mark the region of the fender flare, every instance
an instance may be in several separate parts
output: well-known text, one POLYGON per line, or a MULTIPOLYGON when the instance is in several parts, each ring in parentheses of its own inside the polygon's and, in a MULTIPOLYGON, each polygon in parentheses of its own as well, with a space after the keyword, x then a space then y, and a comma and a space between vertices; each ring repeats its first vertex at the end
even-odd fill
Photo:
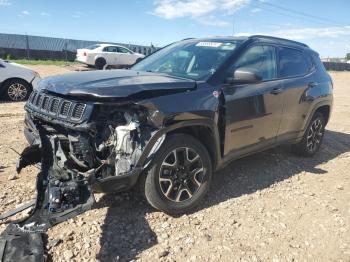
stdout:
POLYGON ((332 106, 332 101, 330 100, 324 100, 315 104, 308 114, 308 117, 304 119, 306 119, 306 121, 304 121, 303 128, 299 133, 297 137, 300 139, 304 136, 304 133, 306 129, 309 125, 315 113, 320 107, 325 106, 329 106, 330 108, 330 112, 331 114, 332 106))
POLYGON ((194 120, 182 121, 171 125, 161 129, 154 134, 146 146, 143 152, 136 165, 136 167, 142 168, 152 160, 155 154, 150 154, 153 148, 153 147, 160 138, 170 132, 180 128, 197 126, 201 126, 208 127, 212 131, 214 142, 213 140, 215 146, 214 150, 215 164, 219 163, 221 159, 220 148, 220 143, 219 132, 217 127, 213 121, 209 119, 203 119, 199 120, 194 120))

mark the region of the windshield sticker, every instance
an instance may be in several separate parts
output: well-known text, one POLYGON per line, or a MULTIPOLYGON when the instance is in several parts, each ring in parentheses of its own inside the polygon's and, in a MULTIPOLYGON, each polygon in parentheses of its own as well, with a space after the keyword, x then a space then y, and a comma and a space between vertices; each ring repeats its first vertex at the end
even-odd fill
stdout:
POLYGON ((234 50, 236 46, 235 44, 230 43, 226 43, 222 45, 221 48, 223 50, 234 50))
POLYGON ((215 48, 219 47, 224 43, 216 42, 200 42, 196 44, 196 46, 205 47, 211 47, 215 48))

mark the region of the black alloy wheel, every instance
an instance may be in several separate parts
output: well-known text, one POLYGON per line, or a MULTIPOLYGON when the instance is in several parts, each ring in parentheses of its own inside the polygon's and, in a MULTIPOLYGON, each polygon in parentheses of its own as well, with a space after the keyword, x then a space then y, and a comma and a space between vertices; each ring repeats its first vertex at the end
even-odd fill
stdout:
POLYGON ((199 204, 208 190, 211 182, 212 174, 212 167, 210 155, 204 145, 194 137, 186 134, 172 134, 167 137, 156 154, 150 169, 141 178, 140 185, 146 199, 153 207, 166 213, 173 215, 184 213, 190 211, 199 204))
POLYGON ((313 117, 309 124, 309 125, 304 134, 303 138, 298 144, 294 145, 293 146, 293 151, 298 155, 302 156, 311 157, 315 155, 319 150, 321 146, 323 139, 325 131, 325 127, 326 123, 324 116, 319 112, 316 112, 313 117))
POLYGON ((205 173, 201 157, 199 155, 196 151, 187 147, 180 148, 176 148, 166 156, 160 168, 159 175, 159 184, 162 192, 167 199, 176 202, 180 202, 188 200, 196 193, 203 183, 205 173))

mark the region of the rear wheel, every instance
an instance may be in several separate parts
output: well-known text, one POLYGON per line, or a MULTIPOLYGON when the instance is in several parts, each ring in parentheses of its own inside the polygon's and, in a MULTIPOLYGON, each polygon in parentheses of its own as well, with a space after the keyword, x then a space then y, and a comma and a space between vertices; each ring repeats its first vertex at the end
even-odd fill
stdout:
POLYGON ((102 70, 106 64, 106 60, 103 58, 97 58, 95 62, 95 66, 98 70, 102 70))
POLYGON ((141 188, 147 201, 155 208, 169 214, 173 215, 187 212, 194 208, 202 199, 208 190, 212 176, 212 169, 211 160, 206 149, 198 140, 191 136, 183 134, 176 134, 168 137, 162 146, 158 151, 155 157, 154 165, 144 178, 141 184, 141 188))
POLYGON ((12 101, 23 101, 27 100, 31 92, 31 87, 29 83, 23 80, 19 79, 15 79, 5 82, 3 86, 4 90, 4 94, 6 99, 12 101))
POLYGON ((299 144, 293 145, 293 151, 298 155, 309 157, 311 157, 316 154, 319 150, 323 140, 323 138, 325 131, 325 119, 323 115, 319 112, 316 112, 311 121, 307 129, 306 130, 302 140, 301 140, 299 144))

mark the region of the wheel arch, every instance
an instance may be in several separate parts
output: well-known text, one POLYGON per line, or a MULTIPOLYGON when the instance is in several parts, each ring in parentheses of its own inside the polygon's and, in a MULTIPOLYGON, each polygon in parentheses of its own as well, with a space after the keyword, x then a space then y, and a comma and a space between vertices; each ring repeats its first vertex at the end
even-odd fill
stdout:
POLYGON ((98 59, 104 59, 106 62, 106 58, 102 55, 98 54, 96 56, 95 54, 94 61, 96 61, 98 59))
POLYGON ((320 112, 325 117, 326 121, 327 124, 328 122, 330 117, 332 106, 332 102, 330 101, 321 101, 315 105, 308 116, 307 120, 304 126, 304 129, 307 128, 307 127, 312 119, 316 112, 320 112))
POLYGON ((303 136, 306 129, 309 125, 312 119, 316 112, 319 112, 323 114, 324 117, 325 115, 326 121, 326 125, 328 122, 331 114, 332 108, 332 101, 324 100, 326 101, 322 101, 316 104, 308 115, 304 123, 303 128, 299 133, 297 137, 298 137, 296 141, 299 141, 303 136))
POLYGON ((315 113, 318 112, 320 112, 323 116, 325 118, 326 124, 328 123, 330 116, 331 109, 330 105, 321 105, 323 106, 319 106, 316 110, 315 113))
POLYGON ((207 149, 212 161, 213 170, 215 170, 220 161, 220 145, 218 131, 214 124, 212 120, 192 120, 190 121, 185 121, 179 122, 163 128, 158 131, 151 139, 147 145, 145 149, 136 166, 142 167, 147 161, 150 153, 157 140, 164 135, 183 133, 188 134, 199 140, 204 146, 207 149))
POLYGON ((205 125, 192 125, 190 126, 180 127, 168 132, 167 135, 176 134, 187 134, 193 137, 203 144, 202 145, 207 149, 207 150, 209 154, 212 161, 212 165, 214 170, 216 169, 218 155, 220 155, 216 148, 216 144, 213 131, 209 126, 205 125))

